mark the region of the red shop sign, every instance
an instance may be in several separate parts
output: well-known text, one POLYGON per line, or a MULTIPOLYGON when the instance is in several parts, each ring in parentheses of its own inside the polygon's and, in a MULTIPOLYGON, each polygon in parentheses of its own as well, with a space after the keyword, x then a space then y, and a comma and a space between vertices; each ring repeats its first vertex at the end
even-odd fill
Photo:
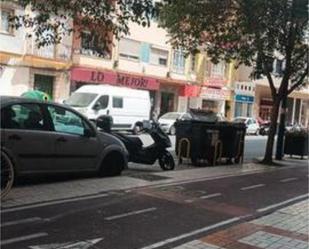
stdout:
POLYGON ((179 96, 193 97, 197 97, 199 95, 200 91, 200 86, 194 85, 184 85, 186 86, 182 87, 179 94, 181 95, 179 96))
POLYGON ((100 71, 84 68, 73 68, 71 71, 71 80, 76 81, 96 83, 104 84, 108 84, 128 87, 140 89, 155 90, 159 89, 159 83, 156 79, 148 77, 141 76, 122 73, 107 71, 100 71))

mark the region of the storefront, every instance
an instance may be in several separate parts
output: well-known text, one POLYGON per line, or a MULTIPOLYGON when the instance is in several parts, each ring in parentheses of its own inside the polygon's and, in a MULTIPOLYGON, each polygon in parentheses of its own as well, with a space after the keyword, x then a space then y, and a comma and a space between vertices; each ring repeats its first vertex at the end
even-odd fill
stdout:
POLYGON ((241 95, 237 94, 234 98, 235 102, 235 111, 234 116, 237 117, 241 116, 248 117, 252 117, 253 115, 253 108, 254 98, 253 96, 241 95))
POLYGON ((189 106, 191 108, 197 109, 201 109, 213 111, 217 113, 225 114, 225 104, 227 99, 228 101, 229 97, 229 92, 225 89, 221 89, 206 87, 201 87, 199 93, 197 97, 190 97, 189 106))

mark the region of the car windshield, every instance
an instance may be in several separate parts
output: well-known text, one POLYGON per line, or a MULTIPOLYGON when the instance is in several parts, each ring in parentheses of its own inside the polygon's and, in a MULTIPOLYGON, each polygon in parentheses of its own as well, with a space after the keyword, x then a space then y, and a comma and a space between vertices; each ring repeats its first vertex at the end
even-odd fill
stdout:
POLYGON ((65 102, 65 104, 67 104, 73 107, 85 107, 89 105, 98 95, 99 94, 90 93, 74 92, 65 102))
POLYGON ((233 122, 241 123, 245 123, 247 119, 243 118, 237 118, 233 120, 235 121, 233 122))
POLYGON ((165 119, 174 119, 172 120, 176 119, 175 120, 179 118, 180 118, 181 114, 182 113, 169 112, 171 113, 167 113, 165 114, 160 118, 165 119))

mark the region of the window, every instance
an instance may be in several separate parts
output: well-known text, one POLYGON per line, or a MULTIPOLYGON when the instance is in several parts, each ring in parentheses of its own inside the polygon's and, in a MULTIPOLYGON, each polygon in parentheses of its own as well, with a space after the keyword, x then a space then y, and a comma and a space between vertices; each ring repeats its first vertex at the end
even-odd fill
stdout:
POLYGON ((165 66, 167 65, 168 55, 168 51, 160 49, 155 48, 151 48, 150 59, 150 63, 156 65, 160 65, 165 66))
POLYGON ((42 112, 39 106, 35 104, 16 104, 11 106, 3 108, 1 111, 1 126, 2 128, 13 129, 17 129, 38 130, 47 130, 45 120, 44 120, 42 112))
POLYGON ((82 119, 82 118, 72 112, 60 107, 50 106, 48 106, 48 110, 52 118, 54 129, 56 132, 60 132, 78 135, 84 135, 85 128, 85 124, 82 119))
POLYGON ((119 56, 122 58, 124 58, 139 61, 140 57, 140 51, 141 43, 133 40, 127 39, 121 39, 119 43, 119 56))
POLYGON ((196 67, 196 56, 195 55, 191 55, 191 72, 194 73, 195 73, 196 67))
POLYGON ((113 107, 116 108, 123 108, 123 98, 117 97, 113 97, 113 107))
POLYGON ((282 76, 284 68, 284 61, 282 60, 276 59, 274 63, 275 64, 274 67, 274 74, 277 76, 282 76))
POLYGON ((211 75, 212 77, 217 76, 224 76, 225 66, 226 65, 222 62, 221 62, 217 64, 212 64, 211 71, 211 75))
POLYGON ((88 31, 82 31, 81 36, 81 53, 87 55, 101 57, 106 58, 110 58, 110 54, 107 50, 103 45, 105 43, 101 42, 101 39, 98 34, 94 34, 88 31))
POLYGON ((96 102, 93 108, 96 110, 99 110, 104 109, 108 107, 108 103, 109 97, 108 95, 103 95, 105 96, 101 96, 96 102))
POLYGON ((173 72, 179 73, 182 74, 184 73, 185 60, 183 52, 180 50, 174 50, 173 55, 173 66, 172 68, 173 72))
POLYGON ((0 25, 1 23, 0 30, 2 32, 9 33, 13 33, 13 30, 11 26, 10 28, 9 21, 9 16, 13 14, 13 11, 7 10, 5 10, 1 9, 0 12, 0 25))

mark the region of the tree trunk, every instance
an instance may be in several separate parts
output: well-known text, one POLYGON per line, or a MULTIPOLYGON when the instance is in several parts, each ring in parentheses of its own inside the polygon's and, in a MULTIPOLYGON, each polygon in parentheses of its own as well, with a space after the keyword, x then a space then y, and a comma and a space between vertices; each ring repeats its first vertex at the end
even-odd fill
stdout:
POLYGON ((272 164, 272 159, 274 142, 274 138, 276 133, 277 127, 277 123, 279 111, 280 101, 279 97, 277 97, 274 100, 272 108, 271 117, 271 122, 268 137, 265 154, 262 163, 268 164, 272 164))

